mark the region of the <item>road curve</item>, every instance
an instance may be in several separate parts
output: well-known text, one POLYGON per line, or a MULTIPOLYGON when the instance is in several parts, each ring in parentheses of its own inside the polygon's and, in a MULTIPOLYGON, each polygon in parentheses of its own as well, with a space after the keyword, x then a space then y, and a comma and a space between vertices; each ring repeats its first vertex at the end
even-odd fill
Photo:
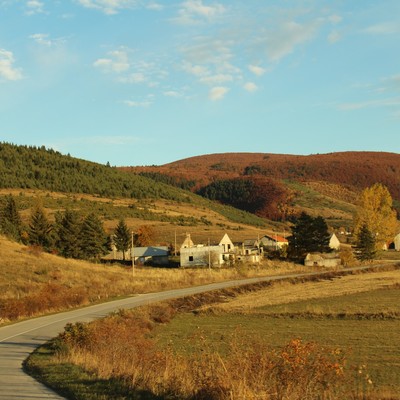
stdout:
MULTIPOLYGON (((103 317, 113 311, 124 308, 128 309, 168 299, 186 296, 219 289, 260 282, 271 281, 330 273, 330 271, 251 278, 215 283, 199 286, 140 295, 105 303, 95 305, 76 310, 69 311, 28 320, 0 328, 0 398, 9 400, 18 399, 64 399, 54 392, 23 372, 22 366, 23 362, 33 350, 59 334, 68 322, 86 322, 103 317)), ((365 269, 368 267, 358 267, 345 270, 348 271, 365 269)))

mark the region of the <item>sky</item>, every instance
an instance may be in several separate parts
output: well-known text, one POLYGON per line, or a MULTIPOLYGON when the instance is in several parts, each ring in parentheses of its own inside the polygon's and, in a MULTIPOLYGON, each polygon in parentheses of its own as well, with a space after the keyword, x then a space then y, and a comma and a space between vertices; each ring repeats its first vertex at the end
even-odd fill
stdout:
POLYGON ((197 155, 232 152, 256 152, 286 154, 312 154, 342 151, 379 151, 400 152, 400 0, 394 0, 47 0, 0 0, 0 141, 22 145, 44 146, 72 156, 104 164, 119 166, 159 165, 197 155))

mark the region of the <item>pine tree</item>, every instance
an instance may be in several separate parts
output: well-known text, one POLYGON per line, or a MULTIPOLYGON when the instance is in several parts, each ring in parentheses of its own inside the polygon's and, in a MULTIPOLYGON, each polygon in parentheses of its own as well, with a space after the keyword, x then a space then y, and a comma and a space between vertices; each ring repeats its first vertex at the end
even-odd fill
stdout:
POLYGON ((106 235, 102 224, 98 217, 94 213, 90 213, 83 221, 80 233, 80 248, 82 257, 86 259, 97 259, 108 252, 108 239, 106 235))
POLYGON ((123 260, 125 260, 125 252, 130 248, 131 240, 131 235, 127 226, 124 220, 122 219, 121 219, 118 224, 115 230, 113 239, 116 247, 118 251, 122 251, 123 256, 123 260))
POLYGON ((357 260, 358 259, 362 261, 373 260, 376 252, 375 249, 375 237, 373 233, 368 228, 367 224, 363 224, 359 231, 357 235, 355 247, 357 260))
POLYGON ((330 236, 326 222, 323 217, 319 216, 314 218, 312 225, 313 227, 313 245, 314 251, 319 252, 330 252, 331 250, 329 246, 330 236))
POLYGON ((5 198, 5 203, 3 208, 1 211, 0 222, 1 230, 5 235, 18 241, 22 240, 21 239, 22 223, 21 218, 18 212, 16 204, 13 196, 10 195, 5 198))
POLYGON ((288 238, 289 244, 289 251, 291 256, 297 258, 301 258, 310 252, 330 252, 329 243, 330 237, 327 225, 324 219, 320 216, 314 218, 306 213, 304 211, 296 220, 292 229, 292 235, 288 238))
POLYGON ((28 231, 29 239, 29 243, 35 245, 42 247, 44 249, 49 250, 53 243, 53 238, 51 234, 53 227, 49 222, 41 205, 38 205, 33 208, 31 215, 28 231))
POLYGON ((81 227, 81 223, 79 214, 75 211, 71 210, 66 210, 63 215, 60 214, 56 216, 56 228, 57 238, 56 245, 59 252, 63 257, 70 258, 80 258, 81 253, 79 244, 81 227))

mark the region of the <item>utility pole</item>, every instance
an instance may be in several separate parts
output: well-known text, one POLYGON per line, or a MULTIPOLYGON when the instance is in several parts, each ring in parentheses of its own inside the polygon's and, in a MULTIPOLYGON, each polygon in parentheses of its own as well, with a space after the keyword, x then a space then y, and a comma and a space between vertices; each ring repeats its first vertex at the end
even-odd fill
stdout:
POLYGON ((134 255, 134 233, 135 232, 131 231, 131 253, 132 269, 132 275, 134 275, 135 268, 134 255))
POLYGON ((208 265, 210 271, 211 269, 211 258, 210 243, 210 239, 208 239, 208 265))

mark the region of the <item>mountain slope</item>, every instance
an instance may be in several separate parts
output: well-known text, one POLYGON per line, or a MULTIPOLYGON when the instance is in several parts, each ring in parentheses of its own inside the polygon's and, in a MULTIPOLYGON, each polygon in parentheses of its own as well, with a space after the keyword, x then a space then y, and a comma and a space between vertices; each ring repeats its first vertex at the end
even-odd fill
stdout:
POLYGON ((295 213, 304 210, 320 214, 332 219, 351 218, 358 194, 361 190, 378 182, 388 187, 397 204, 400 200, 400 155, 395 153, 369 152, 344 152, 304 156, 296 155, 256 153, 234 153, 212 154, 188 158, 157 167, 138 167, 125 169, 139 174, 182 187, 186 186, 192 190, 209 198, 233 205, 227 198, 232 195, 236 203, 240 200, 241 208, 261 216, 278 220, 287 218, 290 212, 295 213), (341 216, 336 212, 341 211, 345 214, 341 216))
POLYGON ((235 153, 213 154, 184 159, 158 167, 145 167, 144 171, 156 171, 184 178, 189 178, 196 181, 196 184, 202 186, 216 179, 222 179, 243 176, 260 175, 280 180, 315 181, 324 181, 348 186, 357 189, 362 189, 375 183, 380 182, 388 187, 393 197, 400 200, 400 154, 379 152, 341 152, 337 153, 321 154, 304 156, 300 155, 287 155, 260 153, 235 153))

